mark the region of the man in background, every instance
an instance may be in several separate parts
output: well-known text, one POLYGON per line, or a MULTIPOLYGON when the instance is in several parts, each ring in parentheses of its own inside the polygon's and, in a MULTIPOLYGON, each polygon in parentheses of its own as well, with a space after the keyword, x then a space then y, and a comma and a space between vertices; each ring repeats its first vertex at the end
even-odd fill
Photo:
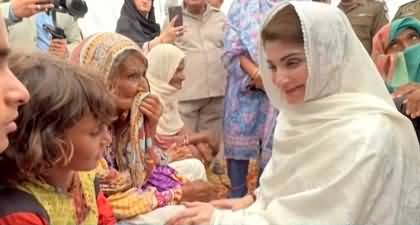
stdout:
MULTIPOLYGON (((210 6, 207 0, 184 0, 183 20, 184 26, 188 27, 185 33, 176 40, 175 45, 186 53, 184 73, 186 77, 184 83, 184 87, 180 92, 179 110, 186 127, 195 132, 210 131, 221 138, 225 88, 227 74, 221 58, 224 51, 223 37, 224 38, 225 15, 219 9, 210 6)), ((224 172, 221 169, 220 162, 223 153, 219 151, 219 155, 213 165, 214 172, 219 174, 224 172)))
POLYGON ((384 25, 389 22, 387 12, 387 8, 385 2, 380 0, 341 0, 338 6, 347 16, 355 32, 359 39, 362 43, 369 54, 371 53, 372 44, 372 40, 377 31, 384 25))
POLYGON ((399 8, 394 18, 394 19, 398 19, 404 17, 411 16, 415 17, 420 20, 420 1, 418 0, 413 0, 399 7, 399 8))
POLYGON ((65 34, 65 39, 52 39, 50 35, 45 28, 45 25, 53 25, 52 17, 53 16, 46 12, 54 7, 52 0, 12 0, 6 2, 4 1, 0 3, 0 9, 6 20, 7 27, 9 32, 9 40, 11 48, 16 49, 20 49, 33 51, 38 50, 44 52, 48 52, 57 56, 64 58, 68 57, 69 53, 78 43, 82 39, 79 27, 75 19, 69 15, 57 12, 57 26, 63 29, 65 34))

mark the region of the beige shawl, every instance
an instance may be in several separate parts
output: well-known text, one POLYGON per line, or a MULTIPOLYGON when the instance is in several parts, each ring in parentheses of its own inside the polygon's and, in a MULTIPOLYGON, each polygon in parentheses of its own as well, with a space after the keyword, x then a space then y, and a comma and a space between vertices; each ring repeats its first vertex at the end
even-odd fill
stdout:
POLYGON ((157 133, 160 135, 174 135, 181 131, 184 126, 183 122, 178 111, 178 96, 179 90, 169 84, 179 65, 186 55, 181 50, 174 46, 169 44, 162 44, 153 48, 147 55, 149 66, 147 72, 147 77, 150 83, 151 93, 157 95, 160 99, 163 109, 157 128, 157 133))

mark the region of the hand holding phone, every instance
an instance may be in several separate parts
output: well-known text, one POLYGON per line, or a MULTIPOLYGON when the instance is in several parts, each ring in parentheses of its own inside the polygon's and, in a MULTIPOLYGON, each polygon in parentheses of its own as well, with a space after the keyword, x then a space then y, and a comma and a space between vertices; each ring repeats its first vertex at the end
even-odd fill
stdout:
POLYGON ((174 25, 175 27, 182 26, 183 24, 183 11, 182 6, 170 6, 169 8, 168 6, 169 21, 172 21, 176 16, 176 20, 174 25))
POLYGON ((180 26, 176 27, 174 26, 175 20, 175 19, 164 29, 159 37, 161 43, 174 43, 178 37, 181 37, 184 33, 185 31, 184 26, 180 26))

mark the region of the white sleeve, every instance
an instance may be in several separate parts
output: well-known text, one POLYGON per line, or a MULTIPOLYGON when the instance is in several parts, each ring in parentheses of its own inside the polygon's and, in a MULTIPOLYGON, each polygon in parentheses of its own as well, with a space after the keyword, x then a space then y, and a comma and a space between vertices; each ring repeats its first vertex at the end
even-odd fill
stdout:
MULTIPOLYGON (((349 160, 351 165, 345 167, 333 176, 327 178, 322 177, 323 171, 312 171, 311 174, 319 174, 319 179, 326 180, 319 185, 313 185, 307 184, 304 190, 288 193, 279 193, 272 199, 265 199, 260 207, 252 206, 246 209, 237 211, 225 210, 216 210, 212 218, 213 225, 268 224, 365 224, 372 221, 372 212, 376 206, 378 199, 385 197, 383 193, 392 174, 394 163, 393 157, 398 157, 391 154, 396 151, 390 150, 398 147, 387 129, 369 134, 356 145, 353 150, 357 152, 355 160, 349 160)), ((389 213, 384 209, 380 216, 388 219, 379 218, 373 221, 394 221, 397 213, 387 206, 379 206, 388 209, 389 213)), ((306 167, 320 168, 315 165, 301 165, 306 167)), ((263 193, 257 193, 257 202, 263 193)), ((259 191, 263 192, 265 187, 261 186, 259 191)))

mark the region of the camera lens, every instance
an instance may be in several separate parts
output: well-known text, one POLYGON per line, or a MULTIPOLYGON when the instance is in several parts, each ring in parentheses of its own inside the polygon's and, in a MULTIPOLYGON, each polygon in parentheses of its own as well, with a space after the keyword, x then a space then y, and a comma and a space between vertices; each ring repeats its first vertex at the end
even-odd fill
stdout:
POLYGON ((87 13, 88 9, 86 3, 82 0, 66 0, 66 7, 70 15, 81 18, 82 17, 87 13))

